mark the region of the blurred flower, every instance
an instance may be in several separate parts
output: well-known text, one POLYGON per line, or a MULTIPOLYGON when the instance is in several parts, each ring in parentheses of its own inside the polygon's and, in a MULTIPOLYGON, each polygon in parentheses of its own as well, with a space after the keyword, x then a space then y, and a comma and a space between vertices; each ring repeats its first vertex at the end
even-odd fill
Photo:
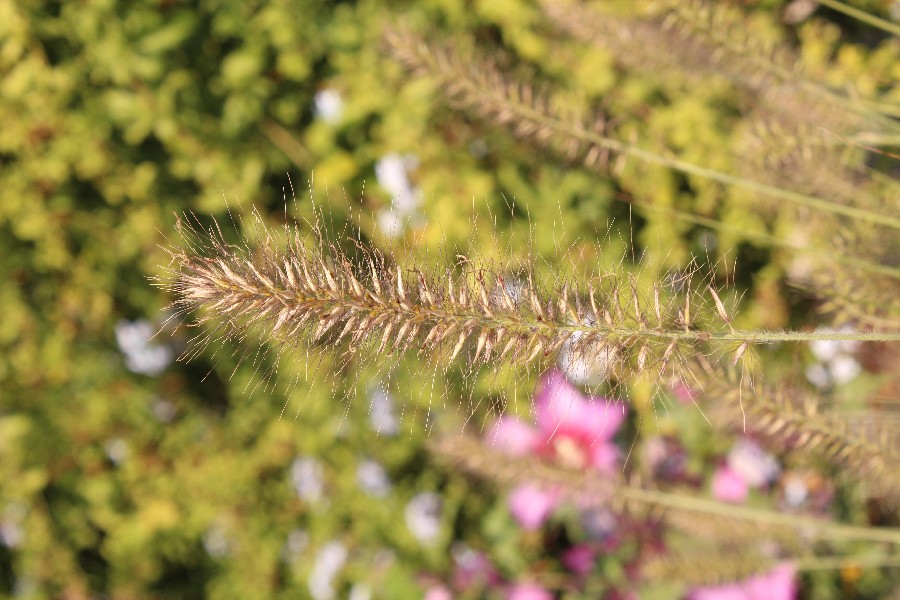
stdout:
POLYGON ((594 566, 596 558, 596 553, 593 547, 588 544, 578 544, 566 550, 562 557, 562 562, 563 566, 576 575, 584 576, 590 573, 594 566))
POLYGON ((777 567, 767 574, 754 576, 740 583, 696 588, 687 595, 688 600, 792 600, 796 598, 796 585, 794 581, 794 568, 789 564, 784 564, 777 567))
POLYGON ((540 528, 556 507, 559 501, 559 493, 553 490, 547 491, 531 484, 526 483, 518 486, 509 494, 508 503, 510 512, 517 522, 526 530, 532 531, 540 528))
POLYGON ((809 494, 808 488, 804 479, 794 474, 786 475, 782 484, 785 504, 789 507, 794 508, 801 506, 806 500, 809 494))
POLYGON ((405 511, 405 518, 407 526, 415 537, 424 544, 430 544, 436 541, 441 529, 441 500, 438 494, 431 492, 423 492, 413 497, 407 505, 405 511))
POLYGON ((600 341, 585 348, 583 344, 577 345, 584 333, 576 330, 561 347, 557 363, 559 367, 570 381, 584 385, 594 385, 599 384, 608 379, 620 359, 618 348, 600 341))
POLYGON ((406 221, 420 221, 422 216, 418 209, 420 204, 419 192, 412 184, 409 179, 408 172, 416 168, 419 162, 413 155, 402 156, 395 153, 389 153, 383 157, 376 163, 375 170, 377 180, 380 186, 392 195, 390 208, 380 211, 376 218, 380 229, 384 235, 390 238, 399 236, 406 221))
POLYGON ((347 600, 370 600, 372 597, 372 589, 368 584, 362 583, 357 583, 352 586, 347 600))
POLYGON ((453 575, 452 585, 459 591, 468 591, 477 586, 494 585, 498 584, 501 580, 500 576, 487 556, 468 547, 461 543, 457 543, 453 547, 452 552, 456 565, 453 575))
POLYGON ((152 404, 151 410, 156 418, 163 423, 169 423, 174 419, 177 413, 177 407, 171 402, 164 399, 157 399, 152 404))
POLYGON ((741 476, 726 465, 718 467, 713 477, 712 486, 713 496, 720 501, 739 504, 745 501, 749 492, 749 487, 746 481, 741 476))
POLYGON ((578 390, 557 370, 551 370, 542 379, 535 394, 536 428, 514 417, 501 417, 489 434, 488 440, 512 455, 534 454, 547 456, 570 467, 577 468, 588 467, 609 473, 615 472, 620 454, 619 450, 610 440, 618 431, 625 419, 625 405, 607 399, 586 396, 578 390))
POLYGON ((308 591, 315 600, 329 600, 335 597, 335 591, 333 587, 333 580, 346 562, 348 551, 340 541, 331 541, 322 547, 317 554, 307 582, 308 591))
POLYGON ((17 548, 24 540, 25 536, 25 532, 18 523, 10 520, 0 521, 0 544, 9 548, 17 548))
POLYGON ((743 438, 734 445, 728 455, 727 460, 728 467, 743 479, 751 487, 756 488, 768 485, 777 479, 780 470, 777 460, 770 454, 766 452, 757 444, 751 440, 743 438))
POLYGON ((396 435, 399 431, 399 423, 394 411, 394 402, 392 397, 380 387, 376 387, 371 393, 371 402, 369 412, 369 418, 371 427, 378 433, 388 436, 396 435))
POLYGON ((832 508, 835 493, 833 481, 813 471, 788 471, 782 475, 779 484, 781 501, 779 505, 782 510, 791 511, 801 511, 807 514, 827 516, 832 508))
POLYGON ((338 91, 330 88, 326 88, 317 92, 314 98, 315 113, 322 121, 333 124, 340 121, 343 111, 343 101, 338 91))
POLYGON ((581 518, 583 528, 588 539, 603 542, 604 550, 612 550, 617 545, 618 541, 614 535, 618 529, 618 522, 615 514, 608 509, 594 506, 582 511, 581 518))
POLYGON ((818 2, 815 0, 793 0, 783 9, 783 21, 788 24, 792 25, 796 25, 806 20, 818 7, 818 2))
POLYGON ((122 320, 116 324, 115 333, 117 344, 126 357, 126 367, 133 372, 150 376, 158 375, 171 363, 174 357, 172 350, 169 346, 149 343, 155 332, 153 327, 148 321, 142 320, 132 321, 122 320))
POLYGON ((408 177, 408 172, 418 166, 418 160, 412 155, 401 156, 395 153, 389 153, 383 157, 376 163, 375 170, 377 180, 380 186, 392 195, 392 204, 401 212, 408 211, 417 207, 418 203, 414 189, 408 177))
POLYGON ((687 470, 688 460, 688 453, 676 438, 668 436, 653 436, 646 440, 643 446, 644 461, 653 478, 669 482, 681 481, 688 478, 687 470))
POLYGON ((423 597, 423 600, 453 600, 453 596, 449 589, 443 586, 435 586, 428 589, 423 597))
POLYGON ((293 484, 298 497, 309 502, 316 502, 322 499, 324 495, 324 486, 322 469, 321 465, 316 459, 309 457, 299 457, 294 460, 291 469, 291 475, 293 484))
POLYGON ((120 438, 112 438, 105 443, 105 451, 107 456, 112 463, 117 466, 123 463, 127 459, 130 454, 130 450, 127 442, 120 438))
POLYGON ((21 502, 14 501, 9 503, 4 509, 2 515, 0 515, 0 544, 10 548, 18 547, 25 540, 25 531, 21 526, 21 522, 27 514, 29 509, 27 505, 21 502))
POLYGON ((726 464, 719 467, 714 474, 712 482, 712 492, 714 497, 724 502, 741 503, 745 501, 750 488, 758 488, 769 485, 776 480, 780 472, 780 468, 776 459, 765 451, 752 440, 744 438, 737 441, 730 451, 726 459, 726 464))
MULTIPOLYGON (((860 344, 858 341, 846 340, 816 340, 809 343, 811 352, 818 362, 808 366, 805 373, 808 380, 817 387, 824 388, 834 385, 842 385, 856 378, 863 369, 854 356, 860 344)), ((855 329, 846 326, 838 329, 839 333, 852 333, 855 329)))
POLYGON ((553 595, 548 591, 539 585, 530 583, 520 583, 512 586, 507 590, 505 596, 506 600, 553 600, 553 595))
POLYGON ((288 535, 282 550, 282 559, 289 563, 294 562, 309 544, 309 534, 301 529, 293 529, 288 535))
POLYGON ((357 479, 361 488, 367 493, 374 497, 384 497, 391 491, 391 483, 383 467, 378 463, 372 460, 365 460, 357 467, 357 479))
POLYGON ((684 405, 690 405, 695 404, 698 393, 693 390, 681 381, 678 381, 672 388, 672 392, 678 402, 684 405))
MULTIPOLYGON (((625 406, 606 399, 586 396, 576 389, 559 371, 554 369, 545 374, 538 386, 535 396, 536 427, 514 417, 502 416, 488 434, 488 440, 510 455, 521 456, 530 454, 547 456, 560 463, 572 468, 588 468, 612 474, 616 470, 620 454, 619 449, 610 441, 625 420, 625 406)), ((509 497, 510 511, 519 523, 527 529, 537 529, 554 509, 559 501, 559 494, 552 490, 543 490, 531 484, 524 484, 517 487, 509 497)))
POLYGON ((216 558, 222 557, 228 555, 230 548, 230 544, 224 528, 220 525, 214 524, 207 530, 202 539, 203 546, 210 556, 216 558))
POLYGON ((482 158, 486 156, 489 152, 489 148, 487 144, 484 140, 480 139, 476 139, 469 143, 468 148, 469 152, 473 157, 478 158, 482 158))

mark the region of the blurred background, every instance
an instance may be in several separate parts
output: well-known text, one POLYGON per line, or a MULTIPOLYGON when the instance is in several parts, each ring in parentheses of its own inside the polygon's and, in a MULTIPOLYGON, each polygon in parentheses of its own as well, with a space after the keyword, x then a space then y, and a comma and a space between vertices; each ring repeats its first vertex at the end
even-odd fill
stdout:
MULTIPOLYGON (((597 598, 626 586, 633 549, 619 544, 587 562, 598 583, 578 587, 560 556, 591 534, 577 515, 565 513, 544 531, 524 531, 510 512, 503 494, 437 465, 424 447, 432 428, 459 429, 471 410, 489 424, 488 406, 515 383, 525 411, 538 376, 463 378, 452 372, 426 373, 443 403, 433 405, 414 357, 348 374, 323 357, 307 380, 303 361, 291 361, 259 386, 260 374, 278 359, 265 346, 257 361, 239 361, 241 350, 209 348, 189 363, 175 361, 192 335, 166 307, 174 299, 153 278, 167 279, 168 248, 180 244, 174 222, 184 212, 217 219, 232 239, 252 238, 250 212, 256 209, 268 224, 314 218, 317 206, 334 232, 354 231, 393 256, 439 265, 458 251, 495 258, 530 250, 547 258, 538 268, 548 274, 572 268, 567 255, 592 264, 614 264, 629 246, 649 265, 680 268, 695 254, 732 282, 729 298, 742 298, 742 326, 778 328, 793 325, 816 301, 782 282, 798 259, 758 240, 790 222, 766 220, 729 188, 669 171, 621 167, 613 179, 570 164, 439 103, 433 84, 407 76, 384 52, 383 30, 398 23, 497 49, 496 62, 533 72, 580 106, 603 106, 626 138, 675 152, 697 164, 727 168, 744 102, 728 82, 712 79, 698 85, 677 75, 629 72, 609 52, 554 37, 539 9, 529 0, 478 1, 170 0, 0 1, 0 597, 85 599, 194 598, 327 598, 511 597, 519 581, 541 581, 559 597, 597 598), (697 212, 731 226, 716 229, 627 203, 633 200, 697 212)), ((808 2, 734 1, 757 30, 796 48, 805 65, 824 80, 874 89, 897 73, 896 48, 851 19, 808 2)), ((664 457, 691 450, 691 473, 700 488, 732 445, 694 414, 671 417, 694 436, 676 448, 654 446, 664 457)), ((821 590, 887 590, 891 579, 878 574, 868 583, 832 571, 819 576, 821 590)), ((852 5, 888 19, 898 11, 894 2, 858 0, 852 5)), ((663 587, 655 597, 678 597, 685 587, 663 587)), ((645 391, 634 390, 638 412, 649 409, 645 391)), ((819 365, 807 351, 790 360, 819 365)), ((629 420, 623 443, 640 427, 629 420)))

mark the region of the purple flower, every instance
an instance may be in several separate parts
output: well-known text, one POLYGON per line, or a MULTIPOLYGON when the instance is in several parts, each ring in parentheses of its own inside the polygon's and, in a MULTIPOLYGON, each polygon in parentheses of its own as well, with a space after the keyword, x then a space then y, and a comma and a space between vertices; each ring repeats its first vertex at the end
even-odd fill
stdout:
MULTIPOLYGON (((626 415, 624 405, 602 398, 585 396, 567 380, 561 372, 555 369, 550 371, 541 379, 534 397, 536 424, 532 425, 514 417, 504 417, 498 420, 487 439, 512 456, 534 455, 547 457, 571 468, 588 468, 611 474, 617 469, 620 453, 618 447, 610 441, 622 424, 626 415)), ((523 484, 515 489, 509 499, 510 512, 523 527, 530 530, 538 529, 558 504, 560 494, 554 490, 544 490, 530 484, 523 484)))
POLYGON ((562 558, 562 564, 571 572, 581 576, 584 576, 591 572, 595 563, 595 551, 591 545, 585 544, 580 544, 572 547, 565 551, 562 558))
POLYGON ((500 575, 494 567, 488 557, 484 554, 471 549, 462 544, 456 544, 453 549, 455 564, 452 580, 453 587, 458 590, 467 591, 477 587, 494 586, 501 581, 500 575))
POLYGON ((687 596, 688 600, 794 600, 796 596, 796 585, 794 579, 794 567, 789 564, 781 564, 767 574, 754 576, 742 582, 717 586, 700 587, 693 590, 687 596))
POLYGON ((779 465, 774 457, 766 452, 755 441, 744 438, 736 442, 728 455, 727 460, 729 468, 741 476, 748 485, 754 488, 762 487, 775 481, 780 471, 779 465))

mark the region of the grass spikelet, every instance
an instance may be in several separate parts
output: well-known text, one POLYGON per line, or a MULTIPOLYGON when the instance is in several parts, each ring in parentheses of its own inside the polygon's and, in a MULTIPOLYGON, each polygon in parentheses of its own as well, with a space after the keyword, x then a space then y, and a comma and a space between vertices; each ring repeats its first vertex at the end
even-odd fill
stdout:
POLYGON ((838 231, 830 237, 831 251, 834 255, 858 257, 867 263, 880 266, 877 271, 857 268, 851 261, 821 260, 805 281, 823 300, 822 310, 831 314, 838 325, 845 323, 884 330, 900 331, 900 236, 874 228, 857 227, 851 230, 838 231))
POLYGON ((741 165, 744 172, 762 174, 772 185, 800 191, 846 205, 857 206, 878 212, 891 211, 875 191, 871 190, 862 171, 866 153, 860 149, 837 144, 835 136, 823 134, 822 129, 804 124, 781 123, 778 119, 758 115, 751 116, 740 135, 737 152, 742 158, 741 165))
POLYGON ((883 422, 879 423, 874 419, 852 419, 843 413, 829 411, 822 408, 816 396, 788 386, 760 385, 751 386, 734 376, 723 376, 718 369, 702 394, 709 400, 702 405, 709 418, 740 430, 746 422, 746 431, 757 435, 769 445, 783 452, 795 453, 831 465, 845 477, 863 484, 868 495, 900 498, 900 472, 896 468, 900 455, 900 436, 883 422))
POLYGON ((384 38, 388 53, 415 77, 424 77, 434 81, 447 102, 453 107, 478 116, 488 122, 505 127, 515 136, 552 150, 568 160, 605 171, 612 157, 627 157, 748 190, 752 192, 826 214, 851 218, 862 224, 878 224, 893 230, 900 230, 900 215, 875 211, 865 208, 847 205, 800 192, 770 185, 694 164, 644 149, 616 138, 604 116, 585 114, 574 109, 562 109, 553 105, 545 94, 535 91, 538 86, 523 75, 512 79, 495 68, 487 59, 474 56, 462 56, 453 43, 434 44, 403 28, 395 27, 386 30, 384 38))
MULTIPOLYGON (((360 256, 354 258, 316 232, 313 243, 304 242, 298 228, 290 232, 282 246, 257 216, 260 244, 254 248, 226 244, 218 227, 204 228, 187 216, 177 224, 185 244, 168 249, 172 257, 171 282, 164 284, 175 297, 174 307, 178 314, 196 314, 195 326, 213 327, 215 334, 203 333, 194 338, 197 346, 218 338, 243 340, 252 334, 286 349, 310 346, 336 351, 347 361, 414 352, 436 364, 446 365, 458 359, 470 370, 483 365, 515 365, 542 369, 558 360, 591 384, 612 383, 639 376, 655 380, 689 379, 688 366, 694 358, 731 356, 755 341, 730 328, 732 316, 713 286, 686 285, 683 278, 668 284, 658 280, 651 296, 640 291, 638 280, 623 273, 597 273, 585 290, 564 281, 548 288, 538 286, 532 273, 511 285, 505 275, 474 259, 460 260, 440 274, 396 264, 379 251, 359 246, 360 256)), ((200 350, 191 347, 185 356, 195 356, 200 350)))
POLYGON ((628 69, 661 73, 679 72, 699 82, 704 77, 725 77, 736 87, 754 95, 771 111, 790 122, 847 133, 872 127, 874 122, 896 131, 896 125, 877 115, 862 102, 853 101, 805 76, 795 53, 784 44, 762 41, 757 33, 747 30, 747 17, 730 6, 693 0, 687 2, 666 0, 654 4, 644 17, 625 18, 611 11, 579 3, 542 2, 542 8, 556 28, 577 39, 608 50, 628 69))
POLYGON ((728 551, 713 547, 698 552, 696 546, 682 552, 673 552, 649 558, 640 567, 641 578, 647 581, 671 581, 693 586, 702 586, 717 585, 741 580, 753 575, 763 573, 777 564, 772 559, 762 556, 760 552, 755 552, 733 548, 728 551))

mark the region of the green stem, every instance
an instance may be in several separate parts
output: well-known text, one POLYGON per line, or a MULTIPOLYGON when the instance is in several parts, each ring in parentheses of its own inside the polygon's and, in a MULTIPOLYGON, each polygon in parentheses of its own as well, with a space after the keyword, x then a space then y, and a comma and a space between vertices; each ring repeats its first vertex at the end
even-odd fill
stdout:
POLYGON ((637 158, 645 162, 668 167, 681 172, 702 177, 728 185, 732 185, 791 202, 803 206, 893 228, 900 229, 900 218, 874 213, 863 209, 830 202, 819 198, 754 181, 658 154, 572 126, 568 126, 556 120, 517 104, 516 107, 525 113, 525 117, 594 145, 637 158))
POLYGON ((900 26, 856 8, 850 6, 838 0, 818 0, 819 3, 841 13, 891 34, 896 36, 900 36, 900 26))
MULTIPOLYGON (((744 237, 774 246, 783 248, 797 252, 820 256, 823 251, 790 243, 776 236, 754 232, 734 226, 730 226, 715 219, 705 217, 670 207, 628 199, 619 199, 639 207, 649 210, 661 211, 688 222, 720 231, 730 231, 739 233, 744 237)), ((828 257, 834 262, 857 268, 874 273, 900 279, 900 268, 893 267, 850 256, 836 255, 828 257)))
POLYGON ((849 136, 846 139, 851 142, 865 145, 878 147, 891 146, 900 146, 900 135, 882 134, 875 132, 862 132, 857 134, 849 136))
MULTIPOLYGON (((848 111, 877 120, 880 125, 888 130, 897 131, 897 123, 884 115, 896 115, 896 107, 891 106, 883 107, 876 102, 854 99, 837 93, 826 86, 804 79, 790 69, 782 67, 776 62, 739 43, 735 44, 730 36, 713 28, 702 32, 717 44, 733 53, 754 64, 762 70, 770 73, 780 81, 791 84, 802 90, 822 98, 848 111)), ((836 0, 826 0, 821 3, 862 20, 871 19, 870 24, 876 24, 871 21, 886 23, 884 21, 861 11, 851 8, 836 0), (855 15, 845 11, 855 11, 855 15)), ((898 29, 894 25, 887 23, 890 28, 898 29)))
POLYGON ((693 493, 649 489, 612 480, 582 471, 534 460, 508 456, 501 452, 487 449, 481 442, 462 437, 451 440, 447 439, 431 445, 430 451, 438 458, 466 471, 508 485, 530 480, 546 487, 558 487, 578 498, 596 498, 598 502, 622 504, 626 506, 630 503, 664 508, 679 513, 691 513, 732 521, 737 520, 787 531, 794 531, 817 539, 852 540, 900 545, 900 529, 894 529, 852 525, 811 517, 731 504, 705 498, 693 493))
POLYGON ((616 489, 616 494, 623 499, 637 501, 689 512, 693 512, 789 528, 796 530, 815 531, 819 537, 832 539, 880 542, 900 544, 900 530, 848 525, 797 515, 785 514, 744 506, 728 504, 691 495, 683 495, 644 489, 631 486, 621 486, 616 489))
POLYGON ((871 568, 900 566, 900 555, 894 554, 873 554, 875 555, 849 556, 815 557, 804 558, 792 561, 796 569, 800 571, 831 570, 859 567, 867 567, 871 568))

